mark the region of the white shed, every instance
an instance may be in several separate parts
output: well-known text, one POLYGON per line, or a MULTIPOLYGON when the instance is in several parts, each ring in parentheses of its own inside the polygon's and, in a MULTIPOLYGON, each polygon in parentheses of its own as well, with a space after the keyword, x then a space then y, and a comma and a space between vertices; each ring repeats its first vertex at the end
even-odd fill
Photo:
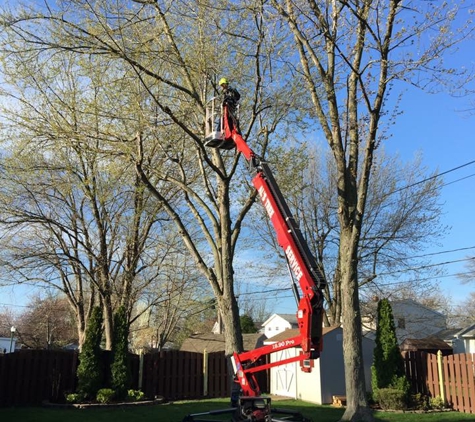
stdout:
MULTIPOLYGON (((332 403, 334 395, 345 395, 345 385, 343 351, 343 331, 340 326, 328 328, 323 328, 323 349, 320 358, 311 361, 312 369, 310 373, 303 372, 300 367, 301 363, 296 362, 271 368, 270 379, 270 394, 284 396, 320 404, 327 404, 332 403)), ((363 356, 366 386, 367 391, 371 391, 371 366, 373 358, 374 341, 363 337, 363 356)), ((295 356, 300 352, 300 348, 291 348, 271 354, 271 362, 295 356)), ((298 335, 298 329, 289 329, 265 341, 265 344, 271 344, 298 335)))

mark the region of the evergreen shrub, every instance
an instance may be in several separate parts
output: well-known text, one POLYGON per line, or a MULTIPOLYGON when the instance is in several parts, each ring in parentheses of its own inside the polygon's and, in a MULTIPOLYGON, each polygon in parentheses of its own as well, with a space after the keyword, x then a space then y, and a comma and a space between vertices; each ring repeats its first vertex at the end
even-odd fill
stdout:
POLYGON ((113 342, 112 346, 113 358, 111 366, 111 381, 112 387, 116 393, 116 399, 125 399, 130 385, 131 376, 130 371, 128 353, 128 339, 129 329, 127 313, 124 306, 120 306, 114 316, 113 342))
POLYGON ((79 355, 79 364, 77 370, 77 375, 78 381, 77 392, 85 398, 95 398, 97 391, 102 387, 103 373, 102 352, 100 345, 102 338, 102 311, 100 307, 95 307, 92 312, 91 316, 86 327, 85 340, 79 355))

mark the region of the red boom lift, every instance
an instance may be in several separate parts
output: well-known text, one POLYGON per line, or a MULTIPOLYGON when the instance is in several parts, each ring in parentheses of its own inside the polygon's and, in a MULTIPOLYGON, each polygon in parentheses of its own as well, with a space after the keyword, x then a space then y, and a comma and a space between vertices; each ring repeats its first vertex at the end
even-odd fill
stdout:
POLYGON ((252 151, 239 132, 236 118, 231 114, 227 105, 216 106, 217 98, 210 100, 207 109, 205 146, 223 149, 237 149, 248 160, 253 177, 252 181, 275 230, 278 243, 284 250, 292 283, 292 289, 298 305, 297 317, 300 334, 284 341, 241 353, 234 353, 232 360, 236 381, 240 385, 241 395, 234 408, 191 415, 187 416, 183 421, 216 421, 216 419, 200 419, 201 417, 228 413, 233 413, 232 422, 243 421, 265 422, 276 421, 309 421, 298 413, 270 407, 270 398, 262 397, 254 374, 265 369, 293 362, 300 361, 302 370, 306 372, 311 372, 310 360, 318 358, 322 349, 322 332, 323 298, 322 290, 325 286, 326 282, 322 273, 287 205, 268 165, 252 151), (300 346, 301 351, 299 355, 275 362, 263 363, 261 358, 275 352, 300 346))

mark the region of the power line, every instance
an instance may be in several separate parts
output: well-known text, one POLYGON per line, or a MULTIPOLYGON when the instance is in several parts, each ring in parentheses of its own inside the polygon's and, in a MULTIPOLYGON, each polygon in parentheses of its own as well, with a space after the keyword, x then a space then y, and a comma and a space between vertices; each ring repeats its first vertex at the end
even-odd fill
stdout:
POLYGON ((392 192, 392 194, 396 193, 403 190, 413 187, 431 180, 440 177, 444 175, 460 169, 467 166, 471 165, 475 163, 475 159, 471 161, 466 163, 448 170, 430 177, 424 179, 409 185, 399 188, 392 192))
POLYGON ((420 258, 425 257, 438 255, 448 253, 457 252, 466 250, 475 249, 475 245, 470 247, 459 248, 455 249, 442 251, 425 254, 416 256, 411 257, 413 258, 420 258))
POLYGON ((475 176, 475 173, 472 174, 458 179, 457 179, 450 182, 445 183, 441 186, 443 187, 456 183, 475 176))
POLYGON ((466 258, 462 259, 443 262, 439 263, 431 264, 424 265, 419 267, 415 267, 398 270, 391 272, 382 273, 378 274, 378 276, 393 275, 393 274, 410 272, 411 271, 421 270, 438 266, 447 265, 462 262, 468 261, 475 260, 475 257, 469 257, 471 258, 466 258))
MULTIPOLYGON (((398 281, 383 283, 378 283, 378 286, 381 287, 394 285, 407 284, 413 283, 430 280, 434 279, 434 277, 429 277, 427 278, 422 278, 414 279, 410 280, 398 281)), ((467 272, 463 272, 455 273, 447 275, 441 275, 436 277, 437 279, 441 278, 456 277, 466 275, 473 274, 472 270, 467 272)))

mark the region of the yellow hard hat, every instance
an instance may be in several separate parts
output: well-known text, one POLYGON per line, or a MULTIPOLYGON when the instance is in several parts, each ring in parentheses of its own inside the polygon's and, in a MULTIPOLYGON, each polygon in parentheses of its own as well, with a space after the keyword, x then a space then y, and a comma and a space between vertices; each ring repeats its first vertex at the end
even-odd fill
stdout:
POLYGON ((223 79, 222 77, 219 81, 219 84, 220 86, 224 84, 228 84, 228 80, 227 79, 223 77, 223 79))

